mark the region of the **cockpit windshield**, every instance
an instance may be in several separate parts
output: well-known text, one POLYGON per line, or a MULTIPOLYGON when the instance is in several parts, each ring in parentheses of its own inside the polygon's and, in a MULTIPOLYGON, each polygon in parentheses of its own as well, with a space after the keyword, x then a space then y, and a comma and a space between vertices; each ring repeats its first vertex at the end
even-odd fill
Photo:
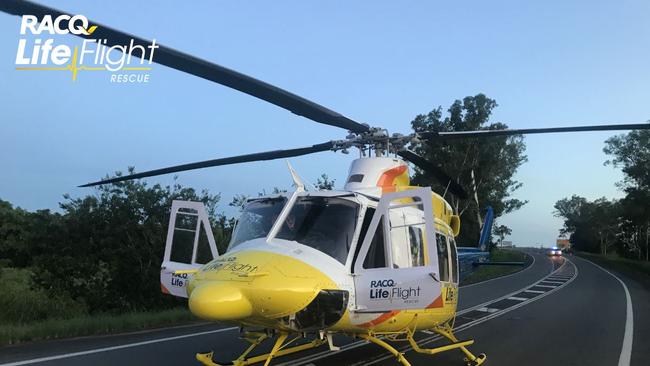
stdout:
POLYGON ((229 246, 229 250, 246 241, 258 238, 263 238, 267 236, 287 201, 286 197, 277 197, 273 198, 262 198, 250 201, 246 205, 239 219, 233 234, 229 246))
POLYGON ((352 201, 336 197, 306 196, 297 198, 295 203, 276 237, 280 239, 291 240, 318 250, 336 259, 341 263, 345 263, 350 247, 356 224, 358 204, 352 201))

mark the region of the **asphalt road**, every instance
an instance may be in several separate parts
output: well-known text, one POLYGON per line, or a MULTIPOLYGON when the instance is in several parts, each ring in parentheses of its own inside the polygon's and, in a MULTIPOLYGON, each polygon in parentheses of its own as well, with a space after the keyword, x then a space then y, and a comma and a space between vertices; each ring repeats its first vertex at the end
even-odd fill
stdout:
MULTIPOLYGON (((572 257, 562 267, 558 261, 552 261, 541 252, 530 250, 535 262, 524 270, 509 276, 461 288, 459 311, 456 323, 457 335, 460 339, 474 338, 476 343, 469 348, 477 354, 483 352, 489 356, 486 365, 627 365, 645 365, 650 352, 650 345, 645 341, 650 335, 650 296, 647 288, 628 278, 616 273, 617 277, 583 259, 572 257), (629 292, 631 302, 627 302, 626 287, 629 292)), ((54 341, 0 348, 0 366, 16 365, 193 365, 195 353, 214 349, 217 359, 231 360, 247 345, 237 338, 238 330, 210 325, 181 327, 130 334, 54 341)), ((330 352, 326 347, 302 353, 288 359, 279 358, 274 364, 319 366, 324 365, 397 365, 396 359, 376 346, 338 336, 334 341, 343 348, 339 352, 330 352)), ((462 354, 456 350, 432 356, 422 356, 404 348, 407 358, 415 365, 462 365, 462 354)), ((419 338, 421 344, 427 347, 444 343, 433 335, 423 334, 419 338)))

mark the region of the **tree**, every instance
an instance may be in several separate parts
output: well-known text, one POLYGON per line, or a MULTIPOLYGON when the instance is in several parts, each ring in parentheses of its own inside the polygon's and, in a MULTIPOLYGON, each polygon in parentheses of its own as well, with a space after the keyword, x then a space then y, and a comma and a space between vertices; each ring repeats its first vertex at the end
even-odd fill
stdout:
MULTIPOLYGON (((513 179, 517 170, 527 159, 524 154, 525 146, 522 136, 504 136, 485 139, 458 139, 450 141, 441 141, 421 142, 412 147, 415 151, 429 160, 439 165, 470 192, 471 199, 461 200, 449 195, 443 186, 433 178, 419 169, 415 169, 414 182, 419 185, 428 185, 447 199, 462 218, 463 223, 459 242, 470 243, 477 243, 482 223, 481 212, 483 207, 489 205, 493 207, 496 218, 520 208, 527 202, 510 197, 523 184, 513 179)), ((456 100, 447 111, 447 115, 443 119, 442 107, 438 107, 425 115, 417 115, 411 124, 415 132, 436 131, 456 131, 497 129, 508 128, 506 124, 488 122, 493 110, 498 105, 495 101, 482 94, 465 97, 462 101, 456 100)))
POLYGON ((555 209, 554 214, 555 217, 560 217, 565 219, 564 223, 564 227, 560 230, 560 234, 563 235, 574 233, 577 228, 580 225, 586 220, 580 216, 584 214, 582 208, 587 205, 587 199, 576 195, 574 195, 569 199, 565 198, 556 202, 554 206, 555 209))
POLYGON ((33 214, 29 228, 31 235, 26 240, 32 255, 34 277, 37 284, 53 293, 62 293, 79 302, 86 304, 89 311, 134 311, 172 306, 180 302, 162 295, 158 286, 160 271, 172 200, 190 200, 204 202, 220 253, 225 251, 232 229, 231 223, 221 214, 216 213, 220 197, 204 191, 200 192, 175 184, 171 186, 149 185, 141 181, 127 181, 98 187, 94 194, 79 198, 66 197, 61 204, 62 214, 54 214, 44 211, 33 214))
POLYGON ((505 225, 498 225, 493 228, 493 234, 495 235, 499 238, 498 243, 502 243, 506 236, 508 236, 512 234, 512 230, 508 227, 505 225))
POLYGON ((28 235, 26 224, 28 219, 28 212, 19 208, 15 208, 7 201, 0 200, 0 267, 4 266, 13 267, 24 267, 29 265, 31 261, 29 249, 25 244, 24 238, 28 235))
POLYGON ((648 191, 650 191, 650 130, 636 130, 626 134, 614 136, 606 140, 603 150, 605 153, 613 157, 606 161, 604 165, 610 165, 621 168, 624 175, 623 181, 619 183, 619 186, 625 189, 633 188, 648 191))
POLYGON ((612 137, 607 140, 603 151, 612 157, 605 164, 621 168, 625 178, 617 185, 626 192, 626 197, 621 200, 621 219, 618 237, 620 241, 619 250, 624 254, 641 259, 650 260, 650 130, 639 130, 612 137))
POLYGON ((317 180, 315 186, 318 190, 332 190, 334 189, 335 181, 334 179, 330 179, 327 174, 323 173, 317 180))
POLYGON ((574 248, 580 250, 603 254, 607 254, 610 248, 617 243, 617 233, 619 232, 621 224, 621 205, 619 201, 614 200, 610 201, 603 197, 592 201, 586 199, 577 195, 573 195, 570 199, 565 198, 556 202, 554 216, 564 218, 564 226, 560 231, 561 235, 570 235, 570 240, 574 248))

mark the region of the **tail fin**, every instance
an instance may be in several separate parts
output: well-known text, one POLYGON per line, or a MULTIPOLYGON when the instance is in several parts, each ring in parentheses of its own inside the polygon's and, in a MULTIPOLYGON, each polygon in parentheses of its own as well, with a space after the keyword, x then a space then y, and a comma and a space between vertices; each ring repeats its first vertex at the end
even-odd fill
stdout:
POLYGON ((494 214, 493 210, 491 206, 487 206, 483 226, 482 228, 478 246, 482 251, 486 251, 489 238, 493 223, 494 214))

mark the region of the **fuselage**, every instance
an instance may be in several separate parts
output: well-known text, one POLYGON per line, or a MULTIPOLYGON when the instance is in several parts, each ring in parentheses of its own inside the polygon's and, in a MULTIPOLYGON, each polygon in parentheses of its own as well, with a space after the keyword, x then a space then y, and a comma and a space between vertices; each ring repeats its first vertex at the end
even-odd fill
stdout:
POLYGON ((368 230, 385 194, 397 192, 408 192, 419 188, 409 186, 407 165, 399 159, 385 158, 355 159, 344 191, 295 192, 291 194, 257 198, 249 201, 238 222, 227 252, 202 267, 193 277, 188 287, 189 305, 192 312, 203 319, 235 323, 242 326, 261 327, 293 331, 389 332, 405 329, 427 329, 454 318, 458 296, 458 269, 454 237, 458 232, 460 223, 447 202, 435 193, 430 194, 435 244, 421 233, 424 229, 422 205, 418 206, 418 199, 403 198, 382 216, 387 229, 368 230), (372 248, 377 245, 385 249, 383 253, 372 248))

